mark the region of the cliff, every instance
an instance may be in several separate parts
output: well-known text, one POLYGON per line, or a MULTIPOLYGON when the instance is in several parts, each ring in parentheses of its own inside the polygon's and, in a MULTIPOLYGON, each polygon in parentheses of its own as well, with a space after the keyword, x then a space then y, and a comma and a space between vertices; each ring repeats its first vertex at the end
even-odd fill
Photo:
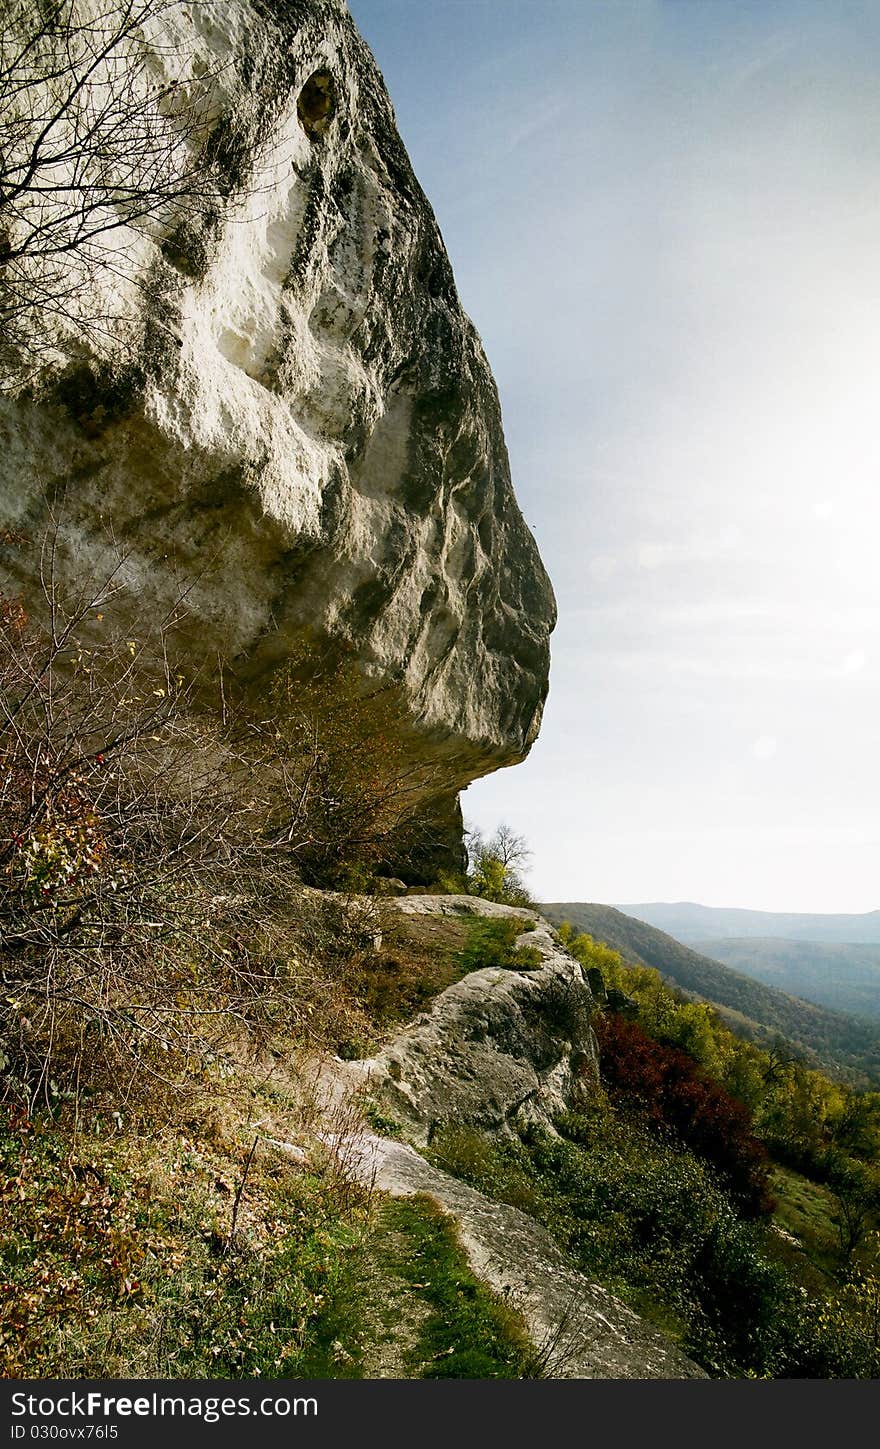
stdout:
MULTIPOLYGON (((546 690, 555 607, 551 587, 513 493, 496 388, 477 333, 462 310, 436 219, 411 169, 381 75, 341 0, 234 0, 222 6, 119 5, 120 33, 103 66, 74 96, 32 79, 24 92, 32 116, 54 118, 51 184, 80 219, 101 202, 107 230, 47 259, 28 241, 45 223, 44 200, 24 193, 0 216, 5 264, 0 506, 5 527, 38 539, 51 511, 60 518, 59 568, 100 577, 117 539, 126 556, 118 577, 130 595, 132 619, 161 616, 185 594, 184 651, 191 659, 224 657, 246 687, 259 691, 274 666, 304 648, 344 652, 370 687, 392 685, 403 739, 415 760, 431 765, 454 833, 456 792, 476 776, 523 759, 537 734, 546 690), (97 168, 86 143, 97 107, 124 79, 122 118, 97 168), (133 205, 134 183, 152 186, 156 204, 133 205), (54 304, 15 310, 30 288, 54 304), (148 154, 138 170, 126 153, 139 137, 148 154)), ((77 13, 113 18, 88 0, 77 13)), ((26 41, 27 7, 16 20, 26 41)))

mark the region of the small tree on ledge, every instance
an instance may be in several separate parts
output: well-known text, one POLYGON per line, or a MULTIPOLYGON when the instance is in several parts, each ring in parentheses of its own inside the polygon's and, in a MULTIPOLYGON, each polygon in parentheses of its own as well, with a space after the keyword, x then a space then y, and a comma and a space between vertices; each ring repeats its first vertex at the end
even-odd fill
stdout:
POLYGON ((523 879, 524 871, 532 853, 523 836, 516 834, 506 823, 501 823, 491 837, 485 838, 476 830, 469 831, 467 839, 468 860, 467 887, 469 893, 498 903, 527 907, 534 904, 523 879))

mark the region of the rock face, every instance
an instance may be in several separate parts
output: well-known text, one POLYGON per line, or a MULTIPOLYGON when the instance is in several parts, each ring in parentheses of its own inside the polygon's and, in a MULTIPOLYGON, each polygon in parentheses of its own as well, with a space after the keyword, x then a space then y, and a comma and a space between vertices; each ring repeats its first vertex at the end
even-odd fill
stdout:
POLYGON ((525 971, 495 968, 474 971, 441 993, 430 1007, 373 1060, 352 1065, 354 1070, 368 1079, 370 1092, 390 1116, 406 1124, 409 1136, 416 1142, 430 1142, 434 1130, 445 1123, 466 1124, 486 1130, 505 1130, 516 1120, 532 1120, 552 1131, 554 1115, 574 1110, 595 1095, 599 1078, 597 1048, 591 1028, 592 994, 579 964, 558 945, 548 924, 533 913, 465 896, 410 896, 397 901, 397 909, 406 914, 483 915, 522 919, 524 930, 516 944, 537 948, 542 965, 525 971))
POLYGON ((545 1229, 519 1209, 491 1199, 433 1166, 409 1145, 366 1132, 336 1144, 348 1173, 365 1184, 399 1197, 422 1193, 430 1195, 453 1216, 462 1245, 476 1274, 521 1311, 542 1363, 543 1376, 555 1379, 705 1379, 707 1375, 672 1342, 608 1291, 571 1266, 545 1229))
POLYGON ((497 393, 479 338, 460 306, 437 222, 410 166, 381 76, 341 0, 230 0, 221 6, 165 5, 135 38, 159 87, 180 76, 210 122, 201 138, 189 134, 169 156, 210 157, 213 179, 209 200, 172 207, 160 225, 119 228, 117 267, 94 266, 85 313, 45 322, 52 344, 36 381, 0 399, 2 523, 35 538, 44 526, 47 499, 63 493, 60 560, 76 571, 102 572, 110 534, 126 546, 123 580, 138 615, 161 612, 186 589, 186 646, 193 655, 221 653, 243 680, 257 681, 304 643, 343 648, 366 679, 395 685, 403 733, 416 760, 436 762, 446 796, 485 772, 523 759, 537 733, 546 689, 555 606, 549 582, 513 495, 497 393))
POLYGON ((492 1198, 449 1175, 416 1149, 430 1143, 435 1129, 445 1123, 504 1133, 530 1121, 553 1133, 556 1114, 584 1107, 599 1088, 598 1055, 590 1023, 594 999, 579 964, 562 949, 547 922, 530 912, 464 896, 408 896, 394 903, 403 914, 506 917, 521 920, 524 929, 516 944, 535 947, 542 963, 530 970, 486 969, 474 972, 440 993, 431 1006, 371 1061, 326 1063, 318 1076, 318 1096, 327 1126, 321 1135, 346 1173, 372 1188, 398 1196, 428 1194, 452 1216, 461 1242, 477 1275, 521 1310, 547 1378, 705 1378, 704 1372, 669 1340, 610 1293, 574 1267, 545 1228, 521 1210, 492 1198), (363 1093, 399 1124, 408 1141, 381 1136, 358 1120, 363 1093))

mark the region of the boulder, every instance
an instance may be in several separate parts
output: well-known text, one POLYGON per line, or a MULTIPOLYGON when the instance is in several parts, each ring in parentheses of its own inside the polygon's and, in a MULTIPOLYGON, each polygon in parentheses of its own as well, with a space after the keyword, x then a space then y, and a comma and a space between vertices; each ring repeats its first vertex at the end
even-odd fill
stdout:
MULTIPOLYGON (((551 586, 514 496, 497 392, 478 334, 462 310, 436 219, 407 158, 381 74, 341 0, 230 0, 222 6, 164 5, 130 43, 146 49, 155 91, 174 83, 198 103, 168 162, 213 168, 198 206, 189 197, 146 225, 119 226, 116 268, 97 260, 68 315, 41 318, 41 366, 16 385, 16 358, 8 356, 0 413, 0 518, 15 537, 40 538, 51 512, 59 521, 58 570, 99 578, 118 543, 125 555, 117 577, 130 602, 132 627, 185 599, 175 647, 189 661, 223 658, 232 677, 258 696, 276 666, 306 648, 347 658, 368 689, 390 686, 410 757, 434 770, 432 793, 445 801, 445 847, 451 856, 461 844, 455 793, 475 777, 523 759, 539 731, 556 609, 551 586)), ((11 551, 6 562, 26 594, 34 583, 25 553, 11 551)))
POLYGON ((553 1133, 556 1116, 585 1108, 599 1091, 598 1053, 591 1025, 593 998, 580 964, 562 948, 548 923, 533 913, 468 896, 408 896, 394 903, 403 914, 474 915, 521 920, 523 928, 516 945, 533 947, 541 963, 528 971, 491 967, 474 971, 440 993, 431 1006, 372 1059, 350 1065, 352 1074, 367 1081, 383 1112, 406 1125, 410 1139, 428 1144, 437 1129, 449 1123, 505 1133, 529 1121, 553 1133))

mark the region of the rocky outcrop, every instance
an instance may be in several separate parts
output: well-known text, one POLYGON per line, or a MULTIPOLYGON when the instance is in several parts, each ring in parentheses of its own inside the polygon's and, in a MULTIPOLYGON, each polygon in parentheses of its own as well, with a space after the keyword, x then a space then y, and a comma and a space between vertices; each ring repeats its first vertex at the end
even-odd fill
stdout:
POLYGON ((426 1193, 453 1215, 461 1242, 476 1274, 521 1311, 539 1356, 544 1377, 559 1379, 706 1379, 705 1372, 670 1341, 608 1291, 571 1266, 546 1230, 522 1211, 489 1198, 438 1169, 407 1144, 366 1132, 337 1144, 348 1173, 368 1186, 398 1197, 426 1193))
POLYGON ((189 133, 167 153, 179 165, 210 164, 211 185, 149 225, 118 229, 115 268, 96 264, 70 315, 40 319, 51 335, 38 378, 0 402, 3 525, 39 538, 51 498, 62 519, 60 565, 101 574, 111 537, 124 545, 123 582, 138 616, 159 615, 185 590, 184 646, 193 656, 223 654, 243 680, 258 681, 303 644, 343 650, 365 679, 395 686, 401 729, 414 758, 437 765, 437 791, 449 796, 477 775, 523 759, 538 731, 548 675, 548 642, 555 616, 551 587, 513 494, 497 393, 479 338, 462 310, 438 226, 404 151, 381 75, 341 0, 231 0, 222 6, 164 5, 131 43, 147 49, 156 92, 171 81, 196 99, 205 134, 189 133))
POLYGON ((504 1131, 516 1123, 535 1122, 552 1131, 555 1115, 576 1110, 597 1093, 598 1054, 591 1026, 592 996, 580 965, 561 948, 549 924, 533 913, 466 896, 408 896, 395 903, 403 914, 475 915, 520 919, 524 927, 516 945, 535 948, 542 964, 527 970, 489 968, 472 972, 440 994, 427 1013, 423 1013, 372 1060, 355 1064, 351 1070, 367 1077, 370 1093, 389 1116, 403 1123, 414 1142, 429 1142, 437 1128, 447 1123, 504 1131))
POLYGON ((320 1135, 348 1176, 395 1197, 427 1193, 453 1217, 460 1240, 477 1275, 521 1311, 547 1378, 705 1378, 702 1369, 616 1297, 575 1268, 544 1227, 521 1210, 491 1198, 447 1173, 416 1149, 430 1143, 435 1129, 447 1123, 501 1134, 532 1124, 552 1133, 557 1114, 582 1108, 599 1089, 598 1054, 590 1025, 593 997, 579 964, 562 948, 548 923, 535 913, 464 896, 408 896, 394 903, 403 914, 511 918, 523 922, 518 946, 533 946, 541 962, 529 970, 486 969, 473 972, 441 993, 431 1006, 372 1060, 325 1063, 317 1077, 317 1093, 325 1126, 320 1135), (386 1137, 357 1122, 364 1094, 397 1124, 407 1141, 386 1137))

